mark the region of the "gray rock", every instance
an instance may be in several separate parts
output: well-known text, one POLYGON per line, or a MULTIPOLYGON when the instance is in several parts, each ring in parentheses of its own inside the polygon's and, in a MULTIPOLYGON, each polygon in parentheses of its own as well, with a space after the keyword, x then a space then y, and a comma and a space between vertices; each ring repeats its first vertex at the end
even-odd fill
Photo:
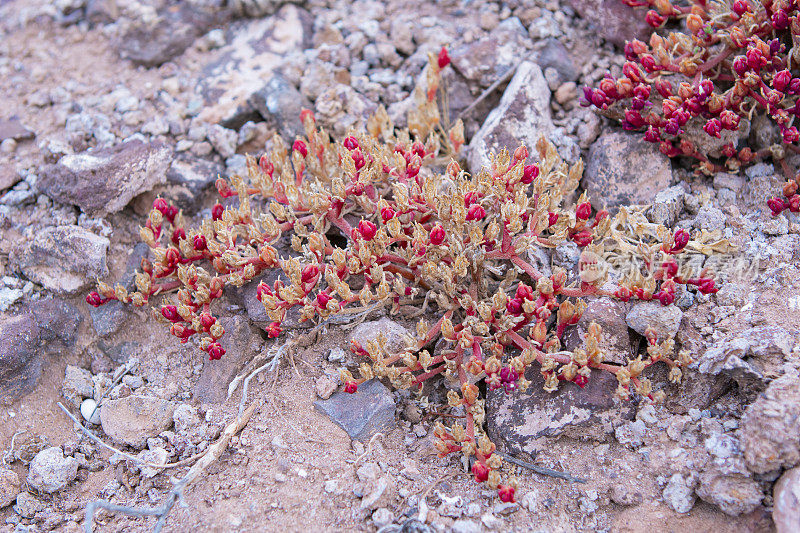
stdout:
POLYGON ((71 365, 67 365, 65 372, 65 377, 62 389, 62 393, 69 403, 78 408, 84 398, 92 398, 94 395, 94 387, 92 379, 92 374, 87 370, 71 365))
POLYGON ((595 209, 610 208, 634 204, 649 204, 655 197, 657 193, 669 187, 672 180, 671 166, 667 157, 659 151, 657 146, 642 140, 640 136, 628 133, 610 131, 602 134, 591 146, 582 183, 595 209))
POLYGON ((3 191, 15 185, 21 179, 19 175, 11 164, 0 163, 0 191, 3 191))
POLYGON ((525 393, 517 391, 506 393, 501 389, 488 391, 486 405, 488 434, 501 450, 510 453, 521 453, 534 454, 542 445, 540 438, 566 436, 571 438, 604 440, 622 420, 634 418, 635 406, 629 403, 620 403, 614 394, 618 384, 616 378, 607 372, 593 371, 586 386, 582 388, 571 382, 561 382, 556 392, 550 393, 543 390, 544 380, 539 372, 530 367, 524 376, 533 383, 525 393))
POLYGON ((151 67, 158 66, 182 54, 198 37, 206 32, 215 22, 214 14, 210 10, 206 10, 195 4, 178 4, 176 9, 163 9, 153 20, 135 19, 116 44, 121 58, 129 59, 136 64, 151 67))
POLYGON ((74 344, 77 336, 78 328, 84 319, 77 308, 71 304, 58 298, 52 297, 32 302, 27 305, 27 311, 31 313, 37 326, 41 329, 42 338, 46 341, 58 340, 68 346, 74 344))
POLYGON ((603 361, 624 364, 631 355, 631 343, 627 323, 625 319, 625 305, 619 301, 606 297, 591 300, 588 304, 577 325, 566 332, 564 340, 567 349, 572 350, 583 346, 588 327, 593 321, 602 327, 602 339, 600 343, 600 348, 603 353, 603 361))
POLYGON ((636 302, 627 314, 626 319, 627 324, 639 334, 644 335, 647 328, 652 327, 656 332, 659 341, 674 338, 679 328, 684 313, 675 305, 664 306, 658 301, 636 302))
POLYGON ((764 374, 778 372, 792 349, 796 332, 787 331, 777 326, 761 325, 742 331, 733 337, 714 344, 703 351, 695 364, 700 372, 713 375, 724 374, 736 379, 742 387, 755 382, 760 386, 764 385, 764 374))
POLYGON ((166 181, 172 185, 170 197, 175 201, 177 206, 190 212, 196 212, 202 204, 203 193, 211 187, 224 171, 223 167, 215 162, 193 157, 189 158, 181 156, 173 160, 169 169, 166 174, 166 181))
POLYGON ((31 462, 27 480, 28 484, 35 489, 42 492, 53 493, 63 488, 77 477, 78 463, 73 457, 65 457, 60 447, 49 447, 38 453, 31 462))
POLYGON ((489 115, 480 129, 471 140, 469 145, 468 162, 470 171, 474 174, 490 162, 489 155, 507 147, 511 152, 521 144, 526 145, 532 154, 537 141, 543 136, 547 137, 554 129, 550 109, 550 91, 539 66, 532 62, 523 60, 505 91, 498 106, 489 115))
POLYGON ((266 85, 254 92, 248 101, 272 128, 277 129, 284 138, 289 140, 304 133, 304 128, 300 119, 300 114, 303 108, 311 108, 311 104, 282 74, 274 74, 266 85))
POLYGON ((133 395, 113 400, 105 400, 100 411, 102 430, 117 443, 131 446, 135 448, 143 448, 146 444, 147 438, 156 436, 163 431, 167 430, 173 423, 173 415, 176 405, 172 402, 151 396, 133 395))
POLYGON ((760 504, 764 496, 757 482, 747 477, 740 475, 725 475, 712 470, 701 474, 698 487, 696 491, 698 496, 705 501, 717 506, 725 513, 731 516, 750 513, 760 504))
POLYGON ((116 333, 125 322, 130 314, 125 305, 120 302, 115 300, 106 303, 99 307, 90 307, 89 311, 93 327, 95 331, 99 336, 104 337, 116 333))
POLYGON ((32 518, 39 512, 45 509, 46 505, 45 503, 26 491, 24 491, 18 494, 14 508, 17 513, 24 518, 32 518))
POLYGON ((208 140, 217 152, 224 158, 228 158, 234 155, 236 151, 238 136, 237 132, 233 130, 225 128, 219 125, 214 124, 209 127, 207 133, 208 140))
POLYGON ((736 145, 740 139, 746 139, 750 130, 750 123, 745 119, 740 121, 739 130, 722 130, 719 138, 708 135, 703 129, 707 119, 701 118, 688 121, 683 127, 683 131, 681 138, 691 142, 697 151, 707 157, 715 158, 723 156, 722 149, 727 144, 731 144, 736 145))
POLYGON ((621 48, 625 45, 627 40, 638 39, 647 42, 653 30, 644 20, 644 16, 625 4, 614 0, 569 0, 570 4, 580 15, 591 23, 605 40, 621 48))
POLYGON ((740 175, 721 172, 714 175, 713 184, 716 189, 729 189, 736 192, 743 188, 745 183, 744 177, 740 175))
POLYGON ((391 430, 396 424, 394 413, 395 405, 390 391, 379 381, 373 379, 360 385, 356 393, 350 394, 341 390, 334 394, 328 400, 319 400, 314 402, 315 408, 330 417, 334 422, 345 430, 351 438, 364 442, 368 441, 375 433, 391 430))
POLYGON ((5 312, 13 305, 25 295, 21 289, 15 289, 4 287, 0 289, 0 312, 5 312))
POLYGON ((545 45, 539 50, 536 56, 536 62, 543 71, 548 68, 553 68, 557 71, 562 82, 575 81, 577 80, 579 73, 566 47, 558 39, 550 38, 545 41, 545 45))
POLYGON ((764 393, 757 398, 747 409, 741 421, 740 440, 748 470, 757 473, 765 473, 781 468, 790 468, 800 464, 800 378, 797 371, 791 371, 772 382, 764 393))
POLYGON ((644 443, 644 437, 646 433, 646 426, 643 420, 636 420, 631 422, 627 422, 615 428, 615 438, 620 444, 634 448, 641 447, 644 443))
POLYGON ((695 227, 704 230, 711 231, 724 229, 726 218, 723 212, 718 208, 711 206, 702 206, 696 216, 694 222, 695 227))
POLYGON ((512 17, 505 20, 493 29, 488 35, 471 43, 460 46, 454 47, 449 51, 453 67, 461 73, 466 79, 483 87, 487 87, 505 74, 525 53, 528 40, 526 30, 518 18, 512 17))
POLYGON ((225 334, 219 341, 227 353, 219 360, 205 360, 200 376, 194 389, 194 400, 203 403, 223 403, 227 397, 228 385, 261 348, 263 342, 261 336, 256 328, 252 327, 244 316, 237 315, 223 318, 219 321, 225 329, 225 334))
POLYGON ((150 190, 156 185, 165 182, 166 172, 170 165, 173 155, 170 147, 160 142, 145 143, 139 140, 132 140, 113 147, 88 151, 84 153, 64 156, 56 164, 45 166, 36 186, 47 195, 60 202, 76 205, 89 214, 101 214, 117 212, 127 205, 133 197, 150 190))
POLYGON ((176 433, 185 433, 200 423, 200 419, 197 407, 186 404, 180 404, 175 410, 173 414, 173 420, 176 433))
POLYGON ((322 376, 315 380, 315 390, 317 394, 321 399, 326 400, 336 391, 337 385, 332 379, 326 376, 322 376))
POLYGON ((793 468, 783 473, 773 489, 773 510, 772 517, 778 533, 794 533, 800 524, 800 468, 793 468))
POLYGON ((79 226, 52 226, 40 230, 31 241, 20 243, 11 253, 9 262, 29 279, 58 294, 73 294, 86 288, 96 279, 107 275, 106 254, 110 242, 107 238, 99 236, 79 226))
POLYGON ((353 341, 358 342, 361 346, 366 348, 368 342, 378 339, 379 335, 383 335, 387 342, 386 347, 388 353, 392 354, 404 351, 406 347, 406 336, 410 334, 406 328, 388 318, 384 317, 376 321, 365 322, 357 326, 349 336, 349 341, 353 341))
POLYGON ((394 515, 388 508, 382 507, 375 510, 372 515, 372 519, 375 526, 379 529, 388 525, 392 523, 394 519, 394 515))
POLYGON ((480 533, 483 529, 480 523, 472 520, 464 519, 460 519, 453 522, 449 533, 480 533))
POLYGON ((8 403, 32 391, 41 373, 44 355, 39 349, 41 338, 41 331, 31 314, 21 314, 0 319, 0 398, 4 403, 8 403))
POLYGON ((681 185, 676 185, 658 192, 653 200, 653 204, 650 210, 650 220, 655 223, 661 224, 668 227, 672 227, 677 220, 678 216, 683 209, 685 192, 681 185))
POLYGON ((33 139, 35 135, 33 132, 24 126, 17 116, 12 118, 0 120, 0 142, 10 138, 15 141, 19 141, 33 139))
POLYGON ((226 127, 236 129, 248 120, 257 109, 249 100, 265 86, 265 82, 271 79, 283 64, 284 58, 293 52, 311 47, 311 18, 308 12, 293 5, 286 5, 271 17, 237 23, 229 42, 217 51, 219 59, 206 66, 198 90, 203 95, 204 103, 199 117, 202 121, 221 124, 226 127))
POLYGON ((229 4, 236 15, 245 17, 258 18, 266 17, 275 13, 278 8, 283 5, 290 2, 299 3, 303 3, 298 0, 231 0, 229 4))
POLYGON ((16 472, 8 468, 2 467, 0 470, 0 508, 4 508, 14 502, 20 492, 20 479, 16 472))
POLYGON ((688 513, 692 508, 696 500, 693 489, 689 486, 681 474, 675 473, 669 480, 662 493, 663 500, 674 510, 679 513, 688 513))

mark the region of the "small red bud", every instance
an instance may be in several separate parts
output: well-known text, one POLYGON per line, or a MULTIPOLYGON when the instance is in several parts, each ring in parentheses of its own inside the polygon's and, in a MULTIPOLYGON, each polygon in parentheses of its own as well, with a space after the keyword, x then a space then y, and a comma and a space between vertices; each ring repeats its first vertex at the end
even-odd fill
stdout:
POLYGON ((676 253, 682 251, 687 245, 691 236, 686 230, 680 229, 674 234, 673 239, 674 244, 669 253, 676 253))
POLYGON ((534 164, 524 166, 523 172, 522 183, 529 184, 535 179, 539 176, 540 171, 538 166, 534 164))
POLYGON ((395 217, 395 212, 393 208, 389 206, 386 206, 381 209, 381 217, 384 223, 388 223, 388 221, 395 217))
POLYGON ((207 249, 207 244, 205 236, 201 234, 198 234, 193 237, 193 245, 195 250, 201 251, 207 249))
POLYGON ((440 245, 444 242, 446 234, 442 226, 437 224, 430 232, 430 240, 431 244, 436 245, 440 245))
POLYGON ((645 16, 645 20, 651 27, 656 28, 660 27, 666 21, 666 17, 662 16, 657 12, 653 10, 649 10, 645 16))
POLYGON ((86 299, 86 303, 94 307, 99 307, 109 300, 102 298, 98 292, 94 291, 87 295, 86 299))
POLYGON ((308 150, 304 141, 298 139, 293 142, 292 150, 300 153, 304 159, 308 155, 308 150))
POLYGON ((176 305, 163 305, 161 311, 161 313, 164 318, 173 322, 177 321, 181 321, 183 320, 178 313, 176 305))
POLYGON ((309 264, 302 270, 301 277, 301 281, 304 283, 308 283, 312 281, 316 278, 319 273, 319 269, 317 265, 313 264, 309 264))
POLYGON ((324 292, 320 292, 317 296, 316 298, 316 302, 318 306, 321 310, 326 308, 328 303, 331 299, 330 295, 324 292))
POLYGON ((437 62, 439 69, 443 69, 449 64, 451 60, 448 54, 447 49, 443 46, 440 51, 438 55, 437 62))
POLYGON ((466 219, 467 221, 478 220, 482 220, 486 215, 485 209, 479 204, 474 204, 469 207, 467 212, 466 219))
POLYGON ((344 147, 351 151, 359 147, 359 144, 356 138, 352 136, 349 136, 344 139, 343 144, 344 147))
POLYGON ((282 329, 279 322, 271 322, 266 329, 269 338, 274 338, 278 337, 281 333, 282 329))
POLYGON ((591 205, 588 201, 577 206, 576 211, 576 218, 579 220, 588 220, 591 215, 591 205))
POLYGON ((346 393, 351 394, 353 394, 357 392, 358 388, 357 382, 351 381, 347 382, 344 389, 346 393))
POLYGON ((219 343, 215 342, 210 344, 207 351, 209 355, 209 360, 217 360, 221 359, 224 354, 226 353, 223 347, 219 343))
POLYGON ((224 212, 224 208, 221 204, 217 203, 212 208, 212 218, 214 221, 219 220, 221 220, 224 212))
POLYGON ((486 464, 476 460, 472 467, 472 472, 475 477, 476 482, 484 482, 488 480, 489 470, 486 464))
POLYGON ((369 221, 365 220, 361 220, 358 225, 357 230, 366 241, 371 241, 375 236, 377 232, 377 228, 375 224, 369 221))
POLYGON ((505 485, 500 485, 498 489, 498 495, 500 500, 504 503, 515 503, 515 490, 513 487, 505 485))

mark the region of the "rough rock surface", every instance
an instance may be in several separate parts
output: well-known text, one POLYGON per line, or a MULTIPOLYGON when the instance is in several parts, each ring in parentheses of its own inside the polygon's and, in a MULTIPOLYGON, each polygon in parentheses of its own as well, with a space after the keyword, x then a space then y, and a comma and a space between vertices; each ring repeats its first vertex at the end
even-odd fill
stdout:
POLYGON ((629 403, 619 403, 614 396, 618 383, 615 377, 605 372, 593 371, 587 385, 582 389, 573 383, 560 383, 557 391, 551 394, 543 390, 544 380, 539 372, 529 367, 525 377, 533 382, 526 393, 516 391, 510 395, 499 389, 488 393, 486 406, 488 434, 501 450, 511 453, 524 452, 530 454, 541 448, 542 444, 538 439, 545 437, 557 437, 562 435, 574 438, 591 438, 604 440, 622 420, 634 418, 635 406, 629 403))
POLYGON ((585 172, 582 184, 595 208, 614 208, 622 205, 639 204, 648 204, 654 199, 657 193, 669 187, 672 180, 671 166, 668 158, 659 151, 657 146, 642 140, 639 135, 610 131, 602 134, 591 146, 587 160, 585 172))
POLYGON ((752 512, 762 501, 763 495, 758 483, 747 477, 740 475, 726 475, 713 471, 701 473, 699 485, 696 491, 698 496, 706 502, 716 505, 728 515, 735 516, 752 512))
POLYGON ((669 480, 662 493, 662 497, 667 504, 678 513, 688 513, 692 508, 696 500, 692 487, 688 485, 682 474, 676 473, 669 480))
POLYGON ((592 23, 606 40, 622 48, 626 41, 636 38, 647 42, 650 34, 653 30, 644 20, 643 12, 638 12, 621 2, 614 0, 570 0, 570 4, 585 18, 592 23))
POLYGON ((45 167, 37 184, 41 191, 61 202, 77 205, 85 212, 93 214, 113 213, 119 211, 129 203, 134 196, 151 189, 164 181, 173 156, 172 149, 162 142, 145 143, 139 140, 132 140, 113 147, 93 150, 78 154, 64 156, 56 163, 45 167))
POLYGON ((784 472, 776 484, 773 491, 773 519, 778 533, 794 533, 800 525, 800 468, 794 468, 784 472))
POLYGON ((526 33, 525 28, 517 18, 512 17, 497 25, 488 35, 471 43, 452 49, 450 55, 454 66, 468 81, 477 82, 480 86, 487 87, 503 76, 512 67, 517 63, 525 51, 526 33))
POLYGON ((29 279, 58 294, 73 294, 86 288, 98 278, 105 277, 108 273, 106 262, 106 254, 110 241, 105 237, 99 236, 79 226, 51 226, 38 231, 31 242, 21 242, 19 246, 12 251, 10 262, 29 279))
POLYGON ((631 342, 628 327, 625 318, 625 304, 607 297, 601 297, 589 302, 576 327, 567 331, 564 341, 568 349, 574 349, 582 346, 589 326, 593 321, 602 327, 602 337, 600 347, 603 353, 604 361, 622 364, 631 356, 631 342))
POLYGON ((377 341, 379 335, 383 335, 387 342, 386 348, 389 353, 398 353, 406 348, 406 341, 405 336, 411 333, 401 325, 385 317, 375 321, 365 322, 357 326, 350 335, 349 340, 358 342, 361 346, 366 347, 368 342, 373 340, 377 341))
POLYGON ((175 406, 173 402, 150 396, 132 395, 114 400, 105 400, 102 405, 101 412, 101 424, 104 432, 116 442, 138 448, 145 447, 148 437, 155 437, 161 432, 166 430, 172 425, 175 406))
POLYGON ((227 126, 239 126, 256 110, 250 102, 251 97, 264 90, 282 62, 283 56, 307 47, 310 40, 310 18, 308 12, 292 4, 282 7, 273 17, 243 22, 233 34, 233 39, 220 50, 220 59, 207 66, 198 91, 203 95, 206 104, 199 116, 202 120, 227 126))
POLYGON ((27 481, 30 486, 42 492, 52 493, 63 488, 77 477, 78 463, 73 457, 65 457, 60 447, 50 447, 43 450, 36 455, 30 465, 27 481))
POLYGON ((341 390, 335 393, 327 400, 319 400, 314 402, 314 407, 329 416, 334 422, 345 430, 351 438, 364 442, 368 441, 375 433, 388 431, 395 426, 396 422, 394 414, 395 405, 390 391, 379 380, 370 380, 360 385, 356 393, 351 394, 341 390))
POLYGON ((41 331, 30 313, 0 319, 0 401, 9 402, 32 390, 41 373, 43 359, 43 355, 38 349, 41 338, 41 331))
POLYGON ((4 468, 0 468, 0 508, 6 507, 15 501, 20 491, 20 479, 16 472, 8 468, 2 467, 4 468))
POLYGON ((800 378, 795 370, 773 381, 762 395, 748 407, 743 417, 740 432, 740 439, 747 467, 755 473, 764 473, 778 469, 796 466, 800 461, 800 378))
POLYGON ((663 306, 659 301, 636 302, 627 314, 626 319, 628 325, 641 335, 645 335, 645 331, 649 328, 653 328, 658 336, 658 340, 661 341, 674 338, 678 331, 683 313, 676 305, 663 306))
POLYGON ((536 63, 525 61, 519 65, 516 73, 506 89, 499 104, 489 115, 481 128, 469 143, 468 162, 471 172, 476 173, 490 162, 489 155, 507 147, 512 151, 521 144, 525 144, 531 153, 535 150, 536 142, 543 136, 547 136, 554 128, 551 118, 550 105, 550 91, 540 68, 536 63))

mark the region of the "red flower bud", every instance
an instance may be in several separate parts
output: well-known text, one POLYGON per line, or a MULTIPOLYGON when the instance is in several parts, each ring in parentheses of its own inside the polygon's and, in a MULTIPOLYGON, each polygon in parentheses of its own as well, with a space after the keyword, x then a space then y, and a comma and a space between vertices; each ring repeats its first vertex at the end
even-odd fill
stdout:
POLYGON ((352 381, 348 382, 347 382, 344 389, 346 393, 350 394, 354 394, 358 390, 358 386, 356 382, 352 381))
POLYGON ((775 197, 767 201, 767 204, 771 211, 773 216, 779 215, 787 206, 783 199, 775 197))
POLYGON ((522 313, 523 309, 522 304, 522 300, 517 298, 513 298, 508 301, 506 305, 506 308, 509 314, 516 316, 518 316, 522 313))
POLYGON ((783 70, 776 73, 773 78, 772 83, 773 88, 781 92, 783 92, 789 85, 792 79, 791 74, 789 70, 783 70))
POLYGON ((515 503, 515 490, 513 487, 505 485, 500 485, 498 489, 498 495, 500 500, 504 503, 515 503))
POLYGON ((733 68, 736 74, 741 77, 745 75, 745 74, 749 68, 747 58, 744 56, 738 56, 733 62, 733 68))
POLYGON ((185 239, 186 239, 186 234, 184 229, 182 228, 176 228, 173 232, 171 239, 172 242, 176 245, 178 245, 179 241, 185 239))
POLYGON ((588 377, 585 376, 580 374, 578 374, 573 378, 572 382, 579 386, 580 388, 584 388, 588 382, 588 377))
POLYGON ((559 216, 557 213, 553 212, 549 212, 548 215, 548 225, 551 226, 555 225, 557 223, 559 216))
POLYGON ((800 132, 798 132, 798 128, 794 126, 787 128, 783 129, 782 134, 783 139, 784 143, 791 144, 798 142, 800 139, 800 132))
POLYGON ((317 265, 313 264, 305 266, 301 273, 301 281, 304 283, 308 283, 312 281, 316 278, 319 273, 319 269, 317 265))
POLYGON ((540 170, 538 165, 532 164, 530 165, 526 165, 523 170, 523 176, 521 180, 523 184, 530 184, 535 179, 539 176, 540 170))
POLYGON ((645 20, 648 24, 654 28, 657 28, 664 24, 666 17, 662 16, 657 12, 653 10, 649 10, 645 16, 645 20))
POLYGON ((343 144, 344 147, 351 151, 359 147, 359 144, 356 138, 352 136, 349 136, 344 139, 343 144))
POLYGON ((440 245, 444 242, 445 238, 445 232, 441 225, 437 224, 430 232, 430 240, 431 244, 436 245, 440 245))
POLYGON ((282 329, 279 322, 271 322, 266 329, 269 338, 274 338, 278 337, 281 333, 282 329))
POLYGON ((484 482, 488 480, 489 470, 486 464, 479 461, 475 461, 472 467, 472 472, 475 477, 476 482, 484 482))
POLYGON ((87 295, 86 299, 86 303, 94 307, 98 307, 102 305, 108 301, 108 299, 104 298, 97 292, 93 291, 87 295))
POLYGON ((179 314, 175 305, 163 305, 161 311, 162 316, 168 320, 174 322, 183 320, 179 314))
POLYGON ((257 287, 257 297, 258 301, 262 301, 263 295, 273 295, 272 291, 268 284, 263 281, 260 281, 257 287))
POLYGON ((443 46, 440 51, 438 55, 437 62, 439 69, 443 69, 449 64, 451 60, 445 47, 443 46))
POLYGON ((377 232, 377 228, 375 224, 369 221, 365 220, 361 220, 358 225, 357 230, 366 241, 371 241, 375 236, 377 232))
POLYGON ((217 220, 221 220, 224 212, 224 208, 221 204, 217 203, 212 208, 212 220, 216 221, 217 220))
POLYGON ((292 150, 298 152, 305 158, 308 154, 308 150, 304 141, 298 139, 293 142, 292 150))
POLYGON ((478 220, 482 220, 486 215, 485 209, 479 204, 475 204, 470 206, 467 212, 466 219, 467 221, 478 220))
POLYGON ((363 168, 366 162, 364 157, 360 149, 356 148, 350 154, 353 160, 356 170, 363 168))
POLYGON ((532 288, 524 283, 520 283, 517 288, 515 293, 515 297, 522 300, 532 300, 534 293, 532 288))
POLYGON ((704 126, 703 125, 703 130, 709 135, 713 137, 720 138, 720 133, 722 129, 722 125, 719 119, 713 118, 708 120, 704 126))
POLYGON ((392 207, 388 206, 381 208, 381 217, 384 223, 386 223, 390 220, 395 217, 396 214, 392 207))
POLYGON ((724 129, 733 131, 738 129, 740 120, 740 117, 734 112, 726 108, 720 115, 720 124, 724 129))
POLYGON ((673 237, 673 246, 669 253, 673 254, 682 251, 687 245, 691 237, 689 233, 682 229, 677 230, 673 237))
POLYGON ((328 303, 331 299, 331 298, 328 294, 324 292, 321 292, 317 295, 316 300, 317 305, 320 309, 324 309, 326 308, 328 303))
POLYGON ((749 6, 746 0, 736 0, 733 4, 732 9, 738 16, 742 16, 746 12, 749 10, 749 6))
POLYGON ((168 202, 162 198, 157 198, 153 203, 153 209, 157 210, 163 214, 165 214, 169 206, 168 202))
POLYGON ((771 20, 772 26, 777 30, 781 30, 786 29, 789 25, 790 21, 787 13, 783 8, 772 15, 771 20))
POLYGON ((226 352, 222 346, 219 343, 215 342, 210 344, 207 351, 209 355, 209 360, 217 360, 221 359, 226 352))
POLYGON ((193 237, 193 245, 195 250, 201 251, 207 249, 207 244, 205 236, 201 234, 198 234, 193 237))
POLYGON ((211 315, 207 313, 202 313, 200 316, 201 326, 202 324, 203 329, 207 331, 212 326, 216 323, 216 318, 211 315))
POLYGON ((591 215, 591 205, 588 201, 577 206, 576 211, 576 218, 579 220, 588 220, 591 215))

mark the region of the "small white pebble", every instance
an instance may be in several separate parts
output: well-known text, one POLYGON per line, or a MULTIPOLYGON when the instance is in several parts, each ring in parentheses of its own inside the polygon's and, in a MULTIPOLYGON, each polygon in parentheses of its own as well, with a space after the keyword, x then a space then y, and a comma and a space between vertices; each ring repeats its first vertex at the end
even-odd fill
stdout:
POLYGON ((80 409, 82 415, 85 420, 93 424, 100 424, 100 410, 97 406, 97 402, 93 398, 89 398, 84 400, 81 404, 80 409))

